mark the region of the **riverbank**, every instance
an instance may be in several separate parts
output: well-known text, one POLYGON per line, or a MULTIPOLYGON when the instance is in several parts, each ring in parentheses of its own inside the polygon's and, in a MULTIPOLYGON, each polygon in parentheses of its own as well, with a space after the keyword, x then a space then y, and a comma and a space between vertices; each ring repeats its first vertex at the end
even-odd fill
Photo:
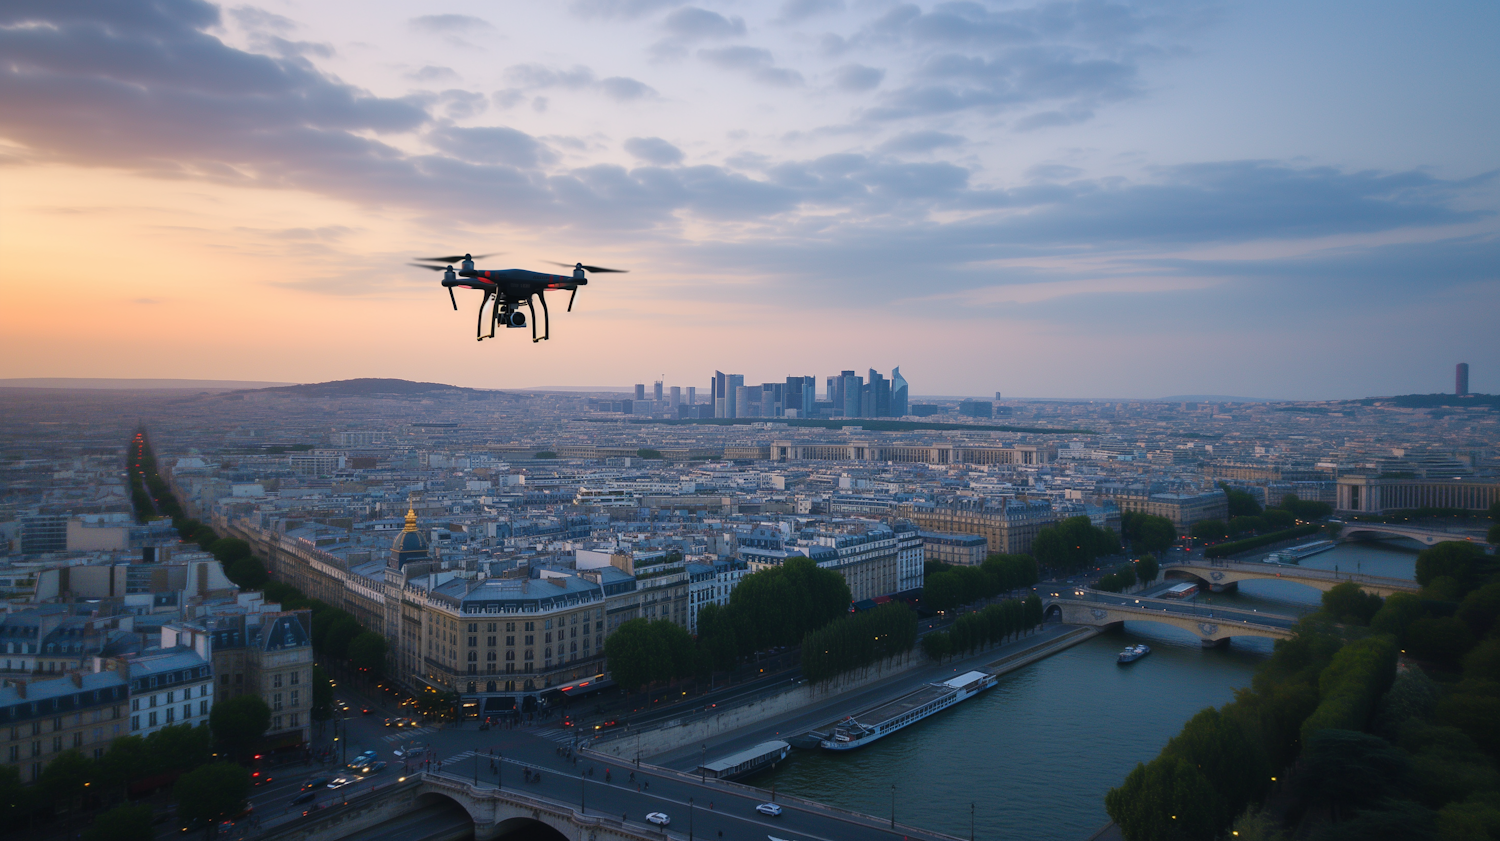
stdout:
MULTIPOLYGON (((1092 638, 1099 633, 1098 629, 1050 625, 1028 636, 969 656, 938 664, 913 651, 907 668, 891 671, 835 693, 813 695, 803 686, 725 716, 717 729, 701 727, 671 728, 630 738, 639 739, 641 756, 657 766, 690 771, 706 758, 712 759, 774 739, 784 739, 806 733, 839 717, 889 701, 908 692, 918 684, 947 679, 972 669, 1002 674, 1018 669, 1092 638)), ((635 758, 633 748, 624 738, 591 745, 590 749, 623 758, 635 758), (609 747, 617 744, 627 750, 619 753, 609 747)))

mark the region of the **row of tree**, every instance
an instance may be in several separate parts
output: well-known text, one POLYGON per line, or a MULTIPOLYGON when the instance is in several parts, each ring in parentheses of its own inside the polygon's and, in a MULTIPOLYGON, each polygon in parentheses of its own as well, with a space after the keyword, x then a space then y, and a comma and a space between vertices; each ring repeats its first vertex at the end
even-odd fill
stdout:
POLYGON ((1022 554, 1012 555, 995 553, 989 555, 980 566, 959 566, 929 561, 925 566, 923 603, 926 608, 936 611, 946 611, 958 606, 1034 585, 1039 580, 1037 563, 1031 556, 1022 554))
POLYGON ((1036 560, 1042 567, 1059 572, 1077 572, 1089 567, 1096 558, 1117 554, 1122 550, 1119 538, 1112 529, 1093 526, 1089 517, 1080 515, 1066 519, 1055 525, 1041 529, 1034 540, 1031 551, 1036 560))
POLYGON ((816 683, 826 681, 846 672, 867 667, 912 650, 918 638, 916 613, 902 602, 891 602, 873 609, 852 614, 808 633, 801 642, 801 667, 805 678, 816 683))
POLYGON ((1159 574, 1159 564, 1155 556, 1147 555, 1138 560, 1121 564, 1113 571, 1103 576, 1094 583, 1094 589, 1110 592, 1121 592, 1133 586, 1137 583, 1148 584, 1156 580, 1159 574))
POLYGON ((698 616, 698 644, 707 654, 711 668, 731 669, 739 658, 773 648, 798 646, 807 634, 846 614, 850 604, 850 591, 842 575, 832 570, 822 568, 806 557, 791 557, 780 565, 761 570, 743 578, 732 591, 728 605, 705 604, 698 616))
POLYGON ((922 649, 927 656, 940 662, 950 656, 966 655, 988 646, 1004 643, 1011 638, 1034 629, 1043 622, 1043 606, 1039 597, 1033 594, 1023 599, 1009 599, 960 616, 948 630, 930 632, 921 638, 922 649))
POLYGON ((1164 551, 1174 543, 1177 537, 1176 527, 1170 519, 1166 517, 1135 512, 1124 512, 1121 516, 1122 534, 1135 550, 1153 553, 1159 553, 1164 551))
POLYGON ((1291 639, 1277 642, 1274 653, 1232 703, 1196 715, 1151 763, 1140 765, 1106 799, 1106 807, 1128 840, 1213 838, 1232 828, 1236 837, 1271 840, 1289 837, 1282 825, 1298 826, 1300 834, 1317 839, 1489 838, 1500 824, 1500 650, 1500 573, 1493 558, 1471 543, 1447 542, 1423 551, 1416 562, 1421 594, 1397 594, 1383 600, 1345 582, 1324 594, 1322 611, 1299 622, 1291 639), (1286 785, 1274 811, 1258 809, 1274 777, 1286 785), (1418 667, 1396 674, 1398 650, 1416 658, 1418 667), (1423 669, 1438 672, 1442 682, 1432 680, 1423 669))
POLYGON ((702 664, 699 650, 687 630, 671 620, 661 619, 650 621, 637 617, 624 623, 605 640, 605 654, 612 678, 624 689, 633 691, 642 686, 693 676, 700 673, 702 664))

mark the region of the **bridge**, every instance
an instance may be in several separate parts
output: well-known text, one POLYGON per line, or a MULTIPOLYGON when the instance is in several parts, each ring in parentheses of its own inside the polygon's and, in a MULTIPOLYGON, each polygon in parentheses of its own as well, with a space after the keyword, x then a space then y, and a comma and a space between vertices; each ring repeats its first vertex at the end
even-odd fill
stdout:
POLYGON ((1161 569, 1163 577, 1188 577, 1198 579, 1216 592, 1234 589, 1241 580, 1277 580, 1290 581, 1315 588, 1325 592, 1340 584, 1353 581, 1364 590, 1384 597, 1397 593, 1418 593, 1421 586, 1411 580, 1318 569, 1286 564, 1198 560, 1194 559, 1180 564, 1164 565, 1161 569))
POLYGON ((1448 541, 1485 543, 1483 533, 1471 531, 1452 532, 1438 529, 1423 528, 1402 524, 1392 524, 1356 521, 1330 521, 1342 526, 1340 537, 1347 540, 1353 538, 1357 535, 1365 538, 1386 537, 1403 537, 1431 546, 1448 541))
POLYGON ((333 806, 266 829, 256 841, 455 841, 472 836, 475 841, 492 841, 514 835, 575 841, 679 841, 693 837, 750 839, 766 836, 827 839, 856 838, 883 841, 960 841, 952 836, 895 822, 895 806, 889 820, 749 787, 648 766, 637 769, 614 758, 581 751, 577 767, 564 761, 528 762, 472 750, 432 765, 443 771, 426 771, 394 779, 333 806), (755 805, 773 800, 785 810, 779 818, 758 814, 755 805), (644 820, 653 811, 670 815, 670 826, 660 827, 644 820), (592 776, 584 771, 592 765, 600 770, 592 776), (612 778, 602 771, 611 767, 612 778))
POLYGON ((1205 647, 1225 644, 1235 636, 1250 636, 1277 639, 1290 638, 1298 618, 1249 610, 1210 607, 1173 599, 1138 598, 1090 590, 1074 590, 1043 598, 1044 618, 1069 624, 1102 627, 1114 626, 1128 620, 1154 622, 1180 628, 1198 637, 1205 647))

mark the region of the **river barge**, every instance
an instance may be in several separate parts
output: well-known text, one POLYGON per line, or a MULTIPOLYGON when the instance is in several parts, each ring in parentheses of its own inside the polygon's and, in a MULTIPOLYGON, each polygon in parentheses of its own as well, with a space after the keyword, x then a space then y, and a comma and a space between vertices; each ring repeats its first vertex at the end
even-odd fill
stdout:
POLYGON ((976 671, 971 671, 941 683, 925 684, 912 692, 855 716, 849 716, 835 724, 830 738, 822 739, 819 744, 822 748, 836 751, 851 750, 863 746, 969 698, 995 685, 996 675, 976 671))
POLYGON ((1131 663, 1140 659, 1150 653, 1150 647, 1144 644, 1138 644, 1131 646, 1127 646, 1118 656, 1117 662, 1121 665, 1131 663))
POLYGON ((1334 541, 1326 540, 1319 540, 1271 553, 1265 558, 1265 562, 1270 563, 1298 564, 1301 560, 1316 554, 1333 549, 1337 545, 1334 541))

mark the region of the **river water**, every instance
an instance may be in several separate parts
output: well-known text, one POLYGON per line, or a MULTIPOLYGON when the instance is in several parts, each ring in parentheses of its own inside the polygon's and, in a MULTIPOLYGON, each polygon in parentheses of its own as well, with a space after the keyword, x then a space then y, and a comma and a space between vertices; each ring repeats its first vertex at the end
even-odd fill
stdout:
MULTIPOLYGON (((891 815, 893 794, 896 821, 969 838, 972 803, 974 838, 1083 841, 1108 822, 1102 799, 1139 762, 1149 761, 1195 712, 1232 700, 1234 688, 1247 686, 1254 670, 1271 651, 1271 641, 1257 638, 1236 639, 1227 648, 1205 649, 1186 631, 1149 622, 1127 622, 1123 630, 1105 634, 1001 678, 995 689, 852 753, 797 751, 784 763, 744 782, 879 816, 891 815), (1114 657, 1122 646, 1145 641, 1153 654, 1129 666, 1118 666, 1114 657)), ((1417 543, 1346 544, 1303 561, 1304 566, 1406 578, 1413 577, 1417 543)), ((1318 607, 1318 591, 1286 581, 1245 582, 1237 593, 1203 595, 1205 602, 1289 614, 1306 612, 1318 607)))

